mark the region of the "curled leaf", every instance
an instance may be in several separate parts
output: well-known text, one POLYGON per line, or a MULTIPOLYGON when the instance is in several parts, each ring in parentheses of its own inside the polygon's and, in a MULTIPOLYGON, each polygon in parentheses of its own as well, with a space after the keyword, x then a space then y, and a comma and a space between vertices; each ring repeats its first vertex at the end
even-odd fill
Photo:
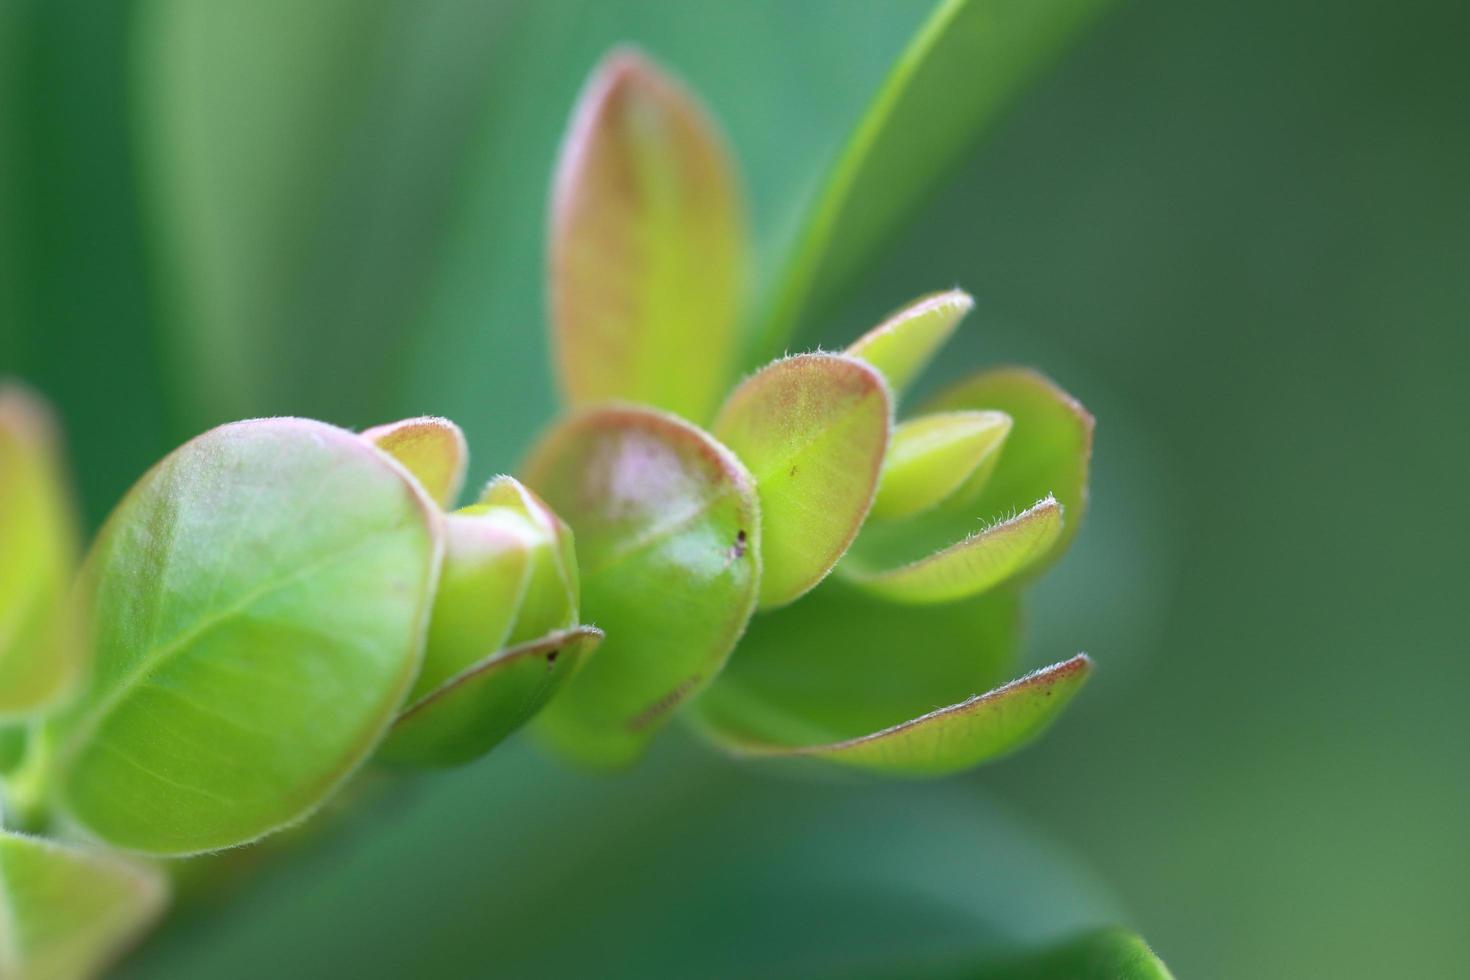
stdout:
POLYGON ((897 425, 887 455, 870 517, 875 520, 891 520, 910 517, 935 506, 964 487, 985 483, 994 469, 1011 426, 1010 418, 1001 412, 960 411, 924 415, 897 425))
POLYGON ((463 513, 507 512, 519 515, 527 524, 535 541, 529 552, 528 579, 513 625, 505 640, 507 644, 521 643, 553 631, 569 628, 578 621, 580 604, 580 583, 578 562, 572 531, 546 502, 513 477, 502 475, 489 482, 476 506, 466 509, 463 513))
POLYGON ((982 519, 995 519, 1051 494, 1065 510, 1066 526, 1038 567, 1059 557, 1079 529, 1086 509, 1087 485, 1095 422, 1091 414, 1076 400, 1043 375, 1027 368, 1005 367, 981 372, 944 390, 926 404, 925 411, 990 410, 1002 411, 1012 419, 1012 428, 999 464, 989 479, 978 485, 969 483, 952 501, 955 508, 982 519))
POLYGON ((1049 555, 1064 526, 1062 509, 1054 498, 1048 497, 1017 516, 1001 522, 923 558, 894 568, 870 568, 857 556, 843 566, 847 579, 870 593, 898 602, 948 602, 978 594, 1021 576, 1049 555))
POLYGON ((909 386, 953 333, 959 322, 973 308, 974 300, 960 289, 924 296, 900 309, 849 346, 846 353, 866 361, 882 372, 896 397, 909 386))
POLYGON ((577 672, 603 639, 602 631, 582 625, 504 649, 500 649, 452 677, 408 705, 396 721, 379 754, 387 761, 420 765, 449 765, 471 761, 508 736, 540 711, 577 672))
POLYGON ((620 49, 607 57, 587 83, 562 146, 553 191, 550 237, 551 314, 562 390, 572 406, 618 399, 650 404, 701 422, 709 416, 734 371, 737 313, 744 264, 745 234, 733 166, 713 123, 689 92, 635 52, 620 49))
POLYGON ((160 915, 168 898, 166 880, 160 872, 136 863, 11 832, 0 830, 0 975, 10 980, 79 980, 98 975, 160 915))
POLYGON ((306 816, 369 755, 393 719, 418 670, 440 551, 440 518, 415 482, 358 436, 332 426, 300 419, 267 419, 221 426, 185 444, 144 476, 110 517, 89 557, 82 593, 95 625, 95 669, 88 687, 46 730, 57 763, 54 799, 78 826, 119 848, 162 854, 187 854, 245 843, 306 816))
POLYGON ((62 477, 56 430, 48 409, 21 387, 0 385, 0 720, 19 718, 44 710, 65 694, 83 666, 66 600, 74 568, 77 535, 69 495, 62 477))
POLYGON ((886 386, 875 368, 844 355, 804 354, 776 361, 746 380, 729 397, 713 425, 712 432, 742 460, 754 476, 760 500, 762 527, 762 573, 759 602, 763 608, 786 604, 811 589, 827 575, 855 538, 871 506, 889 439, 891 407, 886 386))
POLYGON ((468 453, 466 442, 461 429, 450 420, 436 417, 419 417, 375 427, 364 431, 362 436, 395 458, 418 480, 430 497, 442 507, 451 507, 458 498, 464 482, 468 453))
POLYGON ((582 582, 584 619, 606 630, 607 638, 597 655, 537 717, 535 726, 552 744, 583 761, 606 764, 630 763, 674 708, 707 685, 720 670, 754 610, 760 574, 760 514, 753 478, 733 453, 699 429, 670 415, 634 407, 611 407, 578 414, 552 430, 533 451, 524 468, 525 476, 575 531, 582 582))

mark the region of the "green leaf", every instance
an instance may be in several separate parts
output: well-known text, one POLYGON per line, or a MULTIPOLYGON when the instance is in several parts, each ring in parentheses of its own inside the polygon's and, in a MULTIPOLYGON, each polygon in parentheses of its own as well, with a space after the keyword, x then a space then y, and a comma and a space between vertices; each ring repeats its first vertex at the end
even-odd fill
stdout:
POLYGON ((423 765, 453 765, 476 759, 532 718, 571 680, 604 638, 600 629, 582 626, 494 652, 409 704, 397 720, 379 755, 389 762, 423 765))
POLYGON ((944 390, 927 403, 924 411, 1000 410, 1012 418, 1012 429, 994 473, 980 485, 972 483, 943 506, 963 509, 964 514, 994 520, 1049 495, 1055 497, 1064 510, 1067 523, 1041 564, 1057 559, 1078 531, 1086 510, 1088 477, 1095 424, 1092 416, 1079 402, 1046 377, 1028 368, 1007 367, 983 371, 944 390))
POLYGON ((812 759, 897 775, 942 775, 995 759, 1034 739, 1056 716, 1090 671, 1090 661, 1081 656, 988 691, 1013 672, 1018 638, 1017 597, 1003 589, 962 603, 908 608, 879 602, 836 580, 788 608, 756 617, 741 647, 717 682, 691 707, 694 720, 716 743, 740 756, 812 759))
POLYGON ((952 290, 923 297, 900 309, 849 346, 846 353, 871 363, 883 373, 896 398, 907 388, 951 336, 961 320, 973 308, 974 300, 962 290, 952 290))
POLYGON ((1053 949, 998 963, 990 960, 978 965, 974 971, 956 971, 945 976, 983 977, 995 980, 1053 980, 1064 977, 1068 980, 1173 980, 1173 974, 1140 937, 1126 930, 1112 928, 1097 931, 1058 945, 1053 949))
POLYGON ((586 620, 606 630, 607 641, 563 693, 536 718, 537 728, 554 746, 583 761, 604 764, 631 763, 674 708, 708 684, 720 670, 754 610, 760 576, 760 512, 753 479, 738 458, 703 431, 672 416, 633 406, 586 411, 557 426, 533 451, 525 467, 526 478, 567 521, 576 534, 586 620))
POLYGON ((1107 0, 947 0, 939 5, 898 61, 841 154, 813 208, 764 327, 759 352, 769 356, 785 345, 799 324, 808 321, 845 288, 905 220, 1022 89, 1107 0))
POLYGON ((422 666, 403 713, 379 754, 388 761, 422 765, 460 764, 488 751, 527 720, 575 672, 582 656, 594 649, 601 633, 570 636, 563 632, 578 620, 577 580, 569 530, 534 495, 508 476, 492 482, 481 502, 444 518, 445 550, 422 666), (547 655, 545 669, 525 666, 530 655, 538 652, 547 655))
POLYGON ((947 602, 976 595, 1024 575, 1050 554, 1064 527, 1062 509, 1055 499, 1049 496, 1016 517, 1007 519, 923 558, 894 568, 875 568, 865 563, 861 554, 856 554, 842 567, 845 578, 867 591, 888 600, 916 603, 947 602))
POLYGON ((167 900, 166 879, 159 871, 131 862, 6 831, 0 831, 0 975, 9 980, 86 980, 102 971, 160 915, 167 900))
POLYGON ((451 507, 458 498, 464 483, 468 452, 465 439, 459 427, 450 420, 436 417, 420 417, 374 427, 364 431, 361 435, 396 459, 417 479, 430 497, 442 507, 451 507))
POLYGON ((0 776, 8 775, 16 769, 24 758, 30 729, 25 724, 9 724, 0 727, 0 776))
POLYGON ((57 433, 48 409, 36 398, 18 386, 0 384, 0 671, 0 720, 23 717, 43 710, 65 694, 82 667, 75 636, 69 625, 67 598, 75 563, 76 533, 70 495, 62 477, 57 433))
POLYGON ((964 487, 984 484, 993 471, 1011 427, 1010 417, 1000 412, 959 411, 920 416, 897 426, 886 458, 870 517, 873 521, 906 518, 934 507, 964 487))
POLYGON ((418 670, 440 549, 439 516, 417 485, 387 458, 351 432, 303 419, 273 419, 236 423, 209 431, 172 453, 137 484, 109 519, 90 555, 84 591, 94 624, 96 667, 89 687, 47 731, 56 759, 55 800, 77 825, 117 847, 161 854, 187 854, 245 843, 304 817, 325 799, 372 750, 394 717, 418 670))
POLYGON ((762 530, 760 605, 764 608, 786 604, 811 589, 828 574, 855 538, 871 506, 889 439, 892 406, 882 376, 867 364, 842 355, 805 354, 776 361, 742 383, 727 399, 711 431, 741 459, 754 475, 760 499, 762 530))
POLYGON ((605 58, 584 88, 562 146, 552 199, 550 257, 551 314, 563 392, 572 406, 618 399, 648 403, 702 423, 714 408, 734 369, 737 317, 745 258, 745 231, 733 166, 716 127, 692 94, 637 53, 621 48, 605 58))

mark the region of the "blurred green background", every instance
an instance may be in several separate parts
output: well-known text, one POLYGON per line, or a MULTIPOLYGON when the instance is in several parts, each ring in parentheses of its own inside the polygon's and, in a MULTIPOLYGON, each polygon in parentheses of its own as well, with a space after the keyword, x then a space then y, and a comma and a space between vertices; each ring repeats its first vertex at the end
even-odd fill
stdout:
MULTIPOLYGON (((1470 973, 1470 727, 1465 722, 1467 536, 1442 498, 1470 479, 1463 429, 1470 418, 1470 5, 1441 2, 1122 2, 1008 115, 842 305, 800 339, 835 344, 918 292, 961 284, 980 305, 932 382, 977 363, 1018 361, 1042 367, 1099 416, 1091 523, 1030 604, 1030 662, 1090 651, 1101 669, 1074 709, 1042 742, 1009 761, 944 784, 799 783, 725 763, 676 732, 631 776, 585 776, 516 743, 461 771, 414 780, 368 800, 296 859, 265 866, 224 900, 194 907, 128 962, 127 977, 764 974, 825 950, 868 965, 1046 939, 1094 922, 1128 922, 1186 978, 1454 976, 1470 973)), ((686 77, 723 120, 741 161, 767 278, 826 163, 929 8, 927 2, 667 3, 330 0, 235 3, 0 1, 0 373, 24 377, 62 412, 86 515, 95 523, 143 468, 202 427, 239 416, 304 413, 354 428, 412 414, 449 414, 469 433, 474 481, 511 467, 554 409, 543 332, 543 209, 556 144, 581 79, 609 44, 630 39, 686 77)))

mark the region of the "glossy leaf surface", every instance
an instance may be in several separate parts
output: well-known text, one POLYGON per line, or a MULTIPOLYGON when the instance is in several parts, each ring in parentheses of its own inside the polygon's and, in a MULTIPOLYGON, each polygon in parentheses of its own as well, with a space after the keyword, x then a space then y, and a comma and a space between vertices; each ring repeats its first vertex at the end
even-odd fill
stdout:
POLYGON ((464 482, 468 453, 466 442, 461 429, 450 420, 434 417, 412 418, 371 428, 362 432, 362 436, 388 453, 413 474, 430 497, 442 507, 452 507, 458 498, 464 482))
POLYGON ((583 92, 561 150, 552 202, 550 256, 551 311, 563 392, 573 406, 617 399, 648 403, 702 423, 718 402, 734 369, 736 319, 744 260, 744 229, 732 164, 713 123, 687 90, 631 50, 618 50, 597 69, 583 92))
POLYGON ((247 842, 301 818, 322 802, 373 748, 392 720, 417 673, 439 557, 438 516, 415 482, 357 435, 320 423, 295 419, 273 419, 223 425, 182 446, 142 478, 108 520, 89 558, 85 590, 95 625, 95 674, 82 695, 48 730, 59 769, 55 798, 78 825, 117 847, 164 854, 193 853, 247 842))
POLYGON ((931 16, 897 62, 839 158, 815 204, 764 329, 764 353, 779 351, 800 324, 842 289, 992 123, 1009 102, 1106 0, 945 0, 931 16))
POLYGON ((965 487, 952 501, 968 517, 995 521, 1051 494, 1064 509, 1065 527, 1043 562, 1053 560, 1063 552, 1082 523, 1086 508, 1088 478, 1095 422, 1091 414, 1075 399, 1042 374, 1026 368, 1008 367, 985 371, 943 390, 925 405, 925 411, 996 410, 1006 413, 1014 423, 998 465, 983 485, 965 487))
POLYGON ((57 431, 46 407, 22 388, 0 384, 0 720, 24 716, 45 708, 63 694, 81 667, 75 639, 68 627, 66 599, 75 563, 76 534, 70 496, 61 474, 57 431))
POLYGON ((883 373, 897 399, 930 362, 975 303, 964 291, 952 290, 923 297, 900 309, 849 346, 846 352, 875 366, 883 373))
POLYGON ((932 554, 909 563, 889 568, 876 568, 865 564, 858 554, 843 566, 848 580, 872 594, 895 601, 920 603, 952 601, 984 592, 1025 574, 1050 554, 1065 525, 1062 510, 1054 498, 1048 497, 1015 517, 1002 521, 932 554))
POLYGON ((891 520, 909 517, 933 507, 966 485, 983 483, 993 471, 1011 427, 1010 418, 1001 412, 953 412, 925 415, 899 424, 894 431, 870 517, 874 520, 891 520))
POLYGON ((0 975, 9 980, 85 980, 98 974, 161 914, 167 897, 166 882, 160 872, 130 862, 6 831, 0 831, 0 975))
POLYGON ((379 755, 390 762, 424 765, 449 765, 467 762, 483 754, 537 714, 579 670, 584 662, 596 649, 604 635, 593 627, 578 627, 497 651, 408 705, 395 724, 379 755))
POLYGON ((665 414, 630 406, 587 411, 559 425, 541 441, 524 467, 525 478, 574 529, 582 578, 584 619, 608 633, 602 647, 564 692, 537 717, 538 728, 553 745, 584 761, 606 764, 630 763, 675 707, 711 682, 741 634, 755 605, 760 574, 760 514, 753 478, 731 452, 697 428, 665 414))
POLYGON ((892 406, 879 372, 863 362, 840 355, 804 354, 774 362, 739 385, 722 408, 711 431, 750 468, 760 497, 762 536, 761 607, 784 605, 806 592, 825 577, 855 538, 871 506, 888 441, 892 406))

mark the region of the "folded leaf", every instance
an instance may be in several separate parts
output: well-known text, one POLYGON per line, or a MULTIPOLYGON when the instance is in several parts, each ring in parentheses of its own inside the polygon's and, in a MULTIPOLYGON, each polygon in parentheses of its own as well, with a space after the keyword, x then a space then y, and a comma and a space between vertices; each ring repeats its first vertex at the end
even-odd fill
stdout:
POLYGON ((57 435, 49 411, 40 401, 19 387, 0 385, 0 720, 18 718, 41 711, 64 695, 81 667, 76 638, 68 623, 66 598, 74 568, 77 534, 68 491, 62 478, 57 435))
POLYGON ((300 419, 271 419, 223 425, 183 445, 142 478, 108 520, 89 558, 82 594, 95 622, 95 671, 82 695, 47 728, 59 774, 53 795, 75 824, 117 847, 161 854, 186 854, 245 843, 308 815, 371 751, 394 718, 418 671, 440 550, 440 516, 414 480, 356 435, 324 424, 300 419))
POLYGON ((583 761, 606 764, 630 763, 677 705, 706 686, 721 669, 754 609, 760 575, 760 516, 754 481, 736 456, 701 430, 670 415, 634 407, 614 407, 581 413, 558 426, 536 446, 525 467, 526 479, 574 529, 582 578, 584 618, 608 634, 598 654, 536 719, 537 729, 555 746, 583 761))
POLYGON ((714 408, 734 369, 737 315, 744 264, 745 232, 733 167, 715 126, 689 92, 635 52, 619 49, 598 67, 581 95, 561 151, 553 192, 550 240, 551 314, 563 392, 573 406, 616 399, 648 403, 702 423, 714 408))
POLYGON ((395 723, 378 756, 390 762, 417 765, 452 765, 476 759, 516 730, 543 708, 579 670, 584 660, 593 653, 604 636, 600 630, 583 625, 498 651, 475 663, 408 705, 395 723))
POLYGON ((162 873, 141 864, 0 830, 0 975, 10 980, 81 980, 98 975, 160 915, 167 900, 167 885, 162 873))
POLYGON ((533 545, 528 553, 528 580, 517 611, 515 621, 505 639, 506 644, 522 643, 551 632, 569 628, 579 621, 580 597, 579 569, 573 535, 569 527, 542 499, 513 477, 502 475, 492 480, 483 492, 477 505, 461 512, 466 514, 504 511, 518 515, 526 522, 534 537, 533 545))
POLYGON ((754 476, 760 499, 762 534, 761 607, 782 606, 808 591, 825 577, 855 538, 871 506, 888 443, 892 405, 879 372, 863 362, 842 355, 805 354, 776 361, 742 383, 729 397, 712 427, 712 432, 742 460, 754 476))
POLYGON ((890 520, 909 517, 937 505, 964 486, 984 483, 993 471, 1011 427, 1010 418, 1003 413, 966 411, 921 416, 897 425, 884 464, 870 518, 876 520, 890 520))
POLYGON ((850 345, 845 353, 874 365, 883 373, 896 398, 909 386, 953 333, 959 322, 974 306, 973 299, 963 291, 952 290, 923 297, 904 307, 850 345))
POLYGON ((875 568, 865 565, 859 554, 843 565, 846 578, 866 591, 894 601, 921 603, 947 602, 979 594, 1025 574, 1050 554, 1065 525, 1061 508, 1054 498, 1048 497, 1026 511, 919 560, 892 568, 875 568))
POLYGON ((362 433, 364 437, 391 455, 416 477, 429 496, 443 507, 451 507, 458 498, 464 483, 468 452, 465 439, 459 427, 450 420, 436 417, 420 417, 370 428, 362 433))
POLYGON ((717 742, 737 750, 750 745, 798 747, 837 742, 880 730, 990 689, 1015 675, 1019 635, 1018 602, 1006 589, 964 602, 925 606, 898 606, 877 600, 834 578, 794 604, 756 617, 722 675, 689 709, 699 727, 717 742))
POLYGON ((872 255, 996 119, 1009 102, 1107 0, 947 0, 938 7, 898 61, 853 134, 814 204, 763 331, 760 353, 768 356, 784 347, 798 324, 809 320, 857 275, 872 255))
POLYGON ((996 519, 1051 494, 1063 507, 1067 524, 1041 564, 1049 563, 1062 553, 1080 527, 1086 508, 1088 477, 1095 419, 1079 402, 1041 374, 1026 368, 1008 367, 985 371, 943 390, 926 404, 924 411, 998 410, 1012 418, 1012 429, 995 472, 980 485, 969 484, 944 506, 961 509, 966 518, 996 519))

